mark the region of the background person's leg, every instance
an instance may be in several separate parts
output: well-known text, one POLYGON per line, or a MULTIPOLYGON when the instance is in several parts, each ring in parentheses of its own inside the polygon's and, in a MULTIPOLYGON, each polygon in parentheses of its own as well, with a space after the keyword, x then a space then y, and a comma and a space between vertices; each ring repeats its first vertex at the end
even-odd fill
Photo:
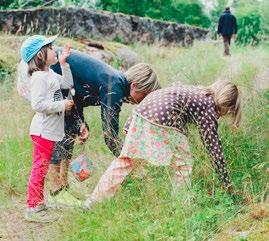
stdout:
POLYGON ((228 36, 228 41, 230 47, 231 44, 231 40, 232 36, 228 36))
POLYGON ((229 36, 223 35, 224 49, 224 54, 225 56, 229 56, 230 54, 230 49, 229 51, 230 43, 229 36))

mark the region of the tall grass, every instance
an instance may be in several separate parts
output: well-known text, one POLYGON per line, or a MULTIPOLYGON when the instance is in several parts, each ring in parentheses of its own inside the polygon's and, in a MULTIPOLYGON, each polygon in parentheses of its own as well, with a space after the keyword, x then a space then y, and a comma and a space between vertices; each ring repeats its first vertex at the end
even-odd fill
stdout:
MULTIPOLYGON (((232 58, 223 58, 222 53, 222 45, 216 45, 205 42, 198 42, 191 48, 183 48, 137 45, 131 47, 140 56, 142 61, 151 63, 156 70, 163 86, 167 86, 176 81, 189 84, 207 85, 217 79, 226 77, 237 83, 242 91, 243 101, 243 114, 241 127, 236 133, 229 129, 227 120, 221 120, 219 130, 225 152, 229 171, 235 186, 235 190, 241 193, 236 200, 221 191, 219 182, 216 176, 195 128, 191 126, 190 143, 194 159, 193 188, 187 191, 175 191, 171 184, 172 171, 170 167, 158 168, 147 166, 148 174, 141 180, 131 175, 113 199, 96 206, 93 210, 87 213, 77 210, 63 212, 63 219, 53 226, 61 234, 62 240, 209 240, 237 217, 238 213, 247 212, 250 208, 242 202, 257 203, 263 201, 263 193, 268 182, 268 149, 269 145, 268 120, 268 104, 269 96, 268 91, 259 91, 255 89, 255 80, 263 68, 269 68, 268 56, 269 49, 265 47, 251 48, 232 48, 232 58)), ((31 165, 31 144, 28 135, 28 127, 33 114, 30 108, 29 103, 18 97, 14 86, 15 74, 8 75, 0 86, 1 95, 0 100, 0 122, 1 126, 0 133, 0 203, 7 205, 12 197, 19 199, 24 199, 27 180, 31 165)), ((74 156, 84 151, 93 159, 95 170, 94 176, 87 182, 82 184, 75 183, 76 189, 86 191, 85 197, 92 191, 100 176, 114 158, 104 144, 100 120, 100 111, 98 107, 87 107, 84 112, 90 127, 90 138, 84 150, 78 146, 74 149, 74 156)), ((127 105, 123 108, 121 116, 121 127, 131 111, 131 107, 127 105)), ((17 53, 20 40, 16 39, 18 46, 14 44, 14 59, 18 58, 17 53)), ((48 233, 48 240, 54 240, 53 236, 48 233)), ((0 59, 5 55, 7 51, 0 54, 0 59)), ((8 48, 8 43, 2 48, 8 48)), ((227 235, 227 240, 231 240, 227 235)))

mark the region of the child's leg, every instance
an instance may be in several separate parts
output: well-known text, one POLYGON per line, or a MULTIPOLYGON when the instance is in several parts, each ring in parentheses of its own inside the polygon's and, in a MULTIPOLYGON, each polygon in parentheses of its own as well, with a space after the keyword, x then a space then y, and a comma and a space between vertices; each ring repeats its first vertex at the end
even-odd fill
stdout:
POLYGON ((122 183, 128 175, 133 170, 134 166, 134 162, 135 161, 130 158, 121 158, 121 157, 112 161, 111 165, 109 167, 100 179, 89 199, 95 202, 99 202, 106 198, 111 198, 109 197, 115 196, 114 195, 122 183))
POLYGON ((173 167, 175 171, 174 180, 174 184, 177 186, 184 186, 188 188, 191 188, 192 171, 193 163, 192 154, 191 154, 187 140, 184 138, 177 147, 177 153, 175 156, 175 162, 173 163, 173 167))
POLYGON ((33 159, 33 164, 31 173, 28 184, 28 192, 27 203, 29 208, 33 208, 39 205, 44 203, 44 183, 52 153, 54 142, 41 138, 43 137, 36 136, 32 136, 33 146, 34 144, 33 159))

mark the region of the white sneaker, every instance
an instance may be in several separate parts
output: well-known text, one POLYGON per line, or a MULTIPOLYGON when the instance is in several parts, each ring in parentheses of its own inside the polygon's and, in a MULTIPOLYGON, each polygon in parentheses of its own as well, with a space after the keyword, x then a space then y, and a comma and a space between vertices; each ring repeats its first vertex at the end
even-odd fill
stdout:
POLYGON ((26 212, 25 213, 25 219, 29 222, 34 222, 47 223, 56 221, 59 217, 56 215, 51 213, 44 204, 43 204, 33 208, 27 208, 26 212))
POLYGON ((82 207, 82 209, 86 211, 90 211, 95 204, 97 204, 97 202, 91 198, 90 197, 87 199, 86 200, 83 204, 82 207))

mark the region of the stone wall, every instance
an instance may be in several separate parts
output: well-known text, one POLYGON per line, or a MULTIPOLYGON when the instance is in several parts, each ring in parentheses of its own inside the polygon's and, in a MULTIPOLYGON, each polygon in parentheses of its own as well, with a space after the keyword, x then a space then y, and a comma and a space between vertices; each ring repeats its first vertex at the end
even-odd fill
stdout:
POLYGON ((192 44, 194 39, 204 39, 209 30, 191 26, 178 24, 170 22, 165 22, 152 20, 135 16, 131 16, 122 14, 113 14, 109 12, 92 10, 80 8, 44 8, 42 9, 20 10, 0 11, 0 31, 15 34, 19 34, 23 35, 36 33, 49 35, 56 34, 69 37, 92 38, 98 39, 103 38, 119 41, 126 43, 141 42, 150 44, 155 43, 159 43, 165 45, 178 45, 183 46, 192 44))

